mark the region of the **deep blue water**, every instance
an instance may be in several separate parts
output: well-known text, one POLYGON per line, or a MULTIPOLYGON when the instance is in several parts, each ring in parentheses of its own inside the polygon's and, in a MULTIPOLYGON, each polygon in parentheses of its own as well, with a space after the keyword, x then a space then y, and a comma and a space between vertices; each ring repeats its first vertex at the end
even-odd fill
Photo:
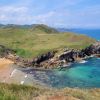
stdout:
POLYGON ((100 29, 67 29, 61 28, 63 29, 58 29, 59 31, 66 32, 74 32, 80 34, 84 34, 88 36, 96 39, 96 40, 100 40, 100 29))
POLYGON ((95 40, 100 40, 100 29, 73 29, 72 32, 75 32, 80 34, 84 34, 91 37, 97 39, 95 40))

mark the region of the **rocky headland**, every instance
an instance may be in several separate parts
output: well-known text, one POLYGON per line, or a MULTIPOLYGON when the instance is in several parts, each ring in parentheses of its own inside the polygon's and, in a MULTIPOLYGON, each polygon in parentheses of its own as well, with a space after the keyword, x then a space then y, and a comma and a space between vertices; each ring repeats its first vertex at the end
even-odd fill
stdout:
POLYGON ((42 69, 51 69, 61 67, 61 68, 70 66, 70 63, 82 61, 82 60, 87 58, 90 57, 95 56, 100 57, 100 42, 97 42, 93 44, 84 49, 80 50, 73 49, 69 49, 67 48, 63 50, 61 49, 62 50, 57 50, 49 52, 46 53, 32 59, 27 60, 23 58, 16 55, 16 51, 9 49, 1 45, 0 46, 1 53, 0 54, 1 58, 5 58, 4 57, 11 60, 16 64, 20 66, 26 67, 30 67, 42 69))

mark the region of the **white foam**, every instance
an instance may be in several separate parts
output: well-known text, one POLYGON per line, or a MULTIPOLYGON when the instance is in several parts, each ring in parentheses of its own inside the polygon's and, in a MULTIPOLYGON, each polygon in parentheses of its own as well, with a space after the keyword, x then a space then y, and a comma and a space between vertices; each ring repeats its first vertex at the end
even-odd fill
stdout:
POLYGON ((61 67, 63 68, 71 66, 71 63, 67 64, 65 64, 61 67))
POLYGON ((20 84, 24 84, 24 80, 23 82, 22 80, 20 84))
POLYGON ((95 56, 93 55, 90 56, 91 58, 95 56))
POLYGON ((25 75, 25 78, 27 78, 27 75, 25 75))
POLYGON ((86 63, 88 61, 83 60, 78 63, 86 63))

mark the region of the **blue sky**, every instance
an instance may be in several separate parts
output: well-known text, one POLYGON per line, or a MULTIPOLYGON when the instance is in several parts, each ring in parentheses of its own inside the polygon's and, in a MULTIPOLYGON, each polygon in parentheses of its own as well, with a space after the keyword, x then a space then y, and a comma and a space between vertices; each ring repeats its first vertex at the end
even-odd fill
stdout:
POLYGON ((51 26, 60 27, 65 27, 74 28, 72 27, 79 28, 100 28, 100 0, 0 0, 0 23, 5 24, 40 24, 46 24, 51 26))

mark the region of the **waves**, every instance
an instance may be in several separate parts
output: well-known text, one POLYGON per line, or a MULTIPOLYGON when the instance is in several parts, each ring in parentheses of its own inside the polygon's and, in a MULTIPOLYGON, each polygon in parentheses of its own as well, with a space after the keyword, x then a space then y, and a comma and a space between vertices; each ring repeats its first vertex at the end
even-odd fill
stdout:
POLYGON ((78 63, 83 63, 81 64, 88 62, 88 61, 83 60, 78 63))

